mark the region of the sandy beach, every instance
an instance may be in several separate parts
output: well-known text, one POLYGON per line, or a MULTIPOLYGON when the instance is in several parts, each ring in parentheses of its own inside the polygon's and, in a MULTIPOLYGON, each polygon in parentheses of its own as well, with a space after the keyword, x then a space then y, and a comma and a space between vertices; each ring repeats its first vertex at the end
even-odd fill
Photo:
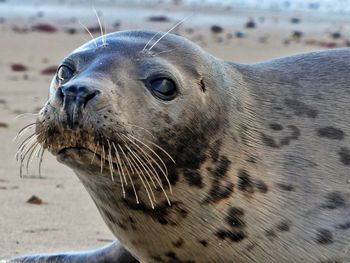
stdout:
MULTIPOLYGON (((81 8, 79 12, 68 6, 61 6, 58 13, 54 7, 46 8, 38 6, 28 9, 9 7, 4 3, 0 3, 0 30, 2 39, 0 43, 0 139, 2 146, 0 152, 0 259, 18 255, 45 252, 54 252, 91 249, 103 246, 112 241, 113 236, 104 223, 91 199, 77 178, 70 169, 58 163, 49 153, 45 154, 42 169, 42 177, 38 178, 38 161, 34 160, 26 176, 19 178, 19 164, 14 158, 18 145, 13 139, 21 128, 35 120, 35 115, 16 118, 20 114, 38 112, 47 99, 48 87, 55 70, 61 59, 90 38, 79 23, 79 20, 92 30, 95 36, 100 35, 96 18, 90 7, 81 8), (39 202, 26 202, 33 196, 40 198, 39 202)), ((346 18, 309 16, 300 13, 250 12, 239 10, 212 11, 208 10, 194 11, 184 11, 177 6, 161 6, 157 9, 141 7, 95 6, 107 26, 108 31, 135 29, 167 30, 178 21, 192 14, 185 22, 173 31, 192 40, 217 57, 241 63, 252 63, 288 55, 329 48, 350 46, 350 34, 344 26, 347 22, 346 18)))

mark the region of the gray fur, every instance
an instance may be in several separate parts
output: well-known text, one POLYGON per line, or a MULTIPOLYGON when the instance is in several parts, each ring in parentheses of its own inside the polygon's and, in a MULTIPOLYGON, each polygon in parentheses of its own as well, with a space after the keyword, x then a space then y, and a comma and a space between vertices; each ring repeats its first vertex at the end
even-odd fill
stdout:
MULTIPOLYGON (((167 206, 162 192, 155 192, 158 201, 154 210, 150 206, 144 190, 140 190, 140 205, 130 196, 123 198, 118 177, 112 181, 107 170, 100 174, 98 157, 91 165, 92 150, 72 149, 58 152, 61 146, 73 147, 76 142, 68 142, 72 137, 84 144, 92 138, 59 130, 57 137, 53 138, 51 152, 75 171, 96 204, 107 225, 125 248, 141 262, 349 262, 350 226, 350 201, 350 48, 303 54, 250 65, 246 65, 223 61, 215 58, 184 38, 169 34, 154 47, 151 54, 140 51, 154 33, 143 31, 126 31, 107 35, 107 47, 95 49, 93 43, 86 44, 70 56, 81 72, 71 83, 85 83, 101 91, 101 97, 87 107, 88 124, 84 123, 81 129, 98 130, 117 141, 114 133, 127 134, 148 138, 168 151, 175 159, 176 165, 167 162, 173 181, 172 207, 167 206), (178 98, 166 103, 156 99, 140 84, 140 80, 154 71, 163 71, 172 74, 180 90, 178 98), (152 139, 144 130, 130 128, 129 124, 139 124, 156 136, 152 139), (101 120, 101 115, 107 115, 106 120, 101 120)), ((55 99, 56 85, 53 81, 50 91, 50 101, 45 107, 50 113, 41 112, 38 124, 49 115, 59 115, 59 104, 55 99)))

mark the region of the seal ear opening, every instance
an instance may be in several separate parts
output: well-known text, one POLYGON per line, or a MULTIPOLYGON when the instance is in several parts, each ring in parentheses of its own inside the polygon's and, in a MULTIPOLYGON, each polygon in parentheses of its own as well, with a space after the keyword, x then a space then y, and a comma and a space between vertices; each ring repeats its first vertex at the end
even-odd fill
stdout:
POLYGON ((199 83, 200 85, 201 90, 204 94, 206 91, 206 87, 202 76, 199 83))

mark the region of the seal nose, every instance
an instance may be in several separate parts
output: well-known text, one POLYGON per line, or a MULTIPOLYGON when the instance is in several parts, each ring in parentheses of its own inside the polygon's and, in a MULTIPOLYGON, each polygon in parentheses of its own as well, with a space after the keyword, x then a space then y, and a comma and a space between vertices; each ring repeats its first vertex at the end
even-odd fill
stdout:
POLYGON ((71 128, 77 124, 78 120, 81 115, 83 110, 89 102, 93 101, 100 92, 100 91, 83 86, 70 85, 72 86, 63 86, 58 89, 56 93, 56 98, 61 102, 61 106, 67 117, 67 121, 71 128))

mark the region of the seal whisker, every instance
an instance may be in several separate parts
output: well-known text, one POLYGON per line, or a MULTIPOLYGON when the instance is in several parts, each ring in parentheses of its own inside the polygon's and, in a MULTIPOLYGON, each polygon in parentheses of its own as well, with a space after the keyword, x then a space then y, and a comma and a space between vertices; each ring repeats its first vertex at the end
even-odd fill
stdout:
POLYGON ((29 124, 23 127, 17 134, 14 138, 13 141, 17 141, 21 136, 34 127, 36 123, 33 123, 29 124))
MULTIPOLYGON (((108 146, 108 159, 110 172, 112 181, 114 181, 114 170, 112 162, 111 150, 111 146, 109 141, 107 138, 108 146)), ((122 184, 122 188, 124 188, 123 186, 122 184)))
POLYGON ((133 155, 132 160, 134 160, 134 164, 138 167, 138 171, 143 175, 146 182, 150 190, 153 200, 156 202, 155 196, 151 186, 148 180, 147 181, 147 177, 144 172, 145 171, 148 176, 148 177, 151 181, 155 189, 156 187, 156 186, 152 178, 149 174, 145 168, 142 164, 142 163, 139 159, 136 153, 133 152, 131 148, 127 145, 125 145, 126 147, 132 155, 133 155), (139 165, 140 163, 141 167, 139 165), (142 168, 144 169, 141 169, 142 168))
MULTIPOLYGON (((146 144, 134 136, 130 134, 128 134, 128 136, 140 143, 153 153, 160 161, 164 167, 166 174, 168 174, 167 168, 164 162, 160 156, 151 148, 146 144)), ((127 138, 126 134, 125 136, 124 134, 123 136, 127 138)))
POLYGON ((100 165, 101 167, 100 170, 101 168, 100 172, 102 175, 103 171, 103 165, 105 161, 105 153, 104 146, 101 142, 102 146, 102 152, 100 162, 101 160, 100 165))
POLYGON ((114 147, 117 159, 117 164, 120 165, 121 175, 122 173, 124 181, 127 187, 128 184, 127 181, 125 174, 123 170, 123 167, 121 163, 121 159, 118 151, 114 143, 112 141, 113 147, 114 147))
MULTIPOLYGON (((29 143, 27 144, 26 145, 22 152, 20 154, 20 177, 22 177, 23 165, 25 158, 30 151, 31 153, 31 149, 32 150, 35 145, 37 143, 36 141, 36 137, 33 137, 29 143)), ((28 174, 28 171, 27 172, 28 174)))
POLYGON ((24 113, 20 114, 14 117, 14 121, 15 120, 28 117, 33 115, 37 116, 39 114, 37 113, 24 113))
MULTIPOLYGON (((139 156, 141 163, 142 166, 145 165, 144 170, 145 168, 146 173, 151 177, 151 175, 147 172, 150 172, 155 178, 155 179, 160 187, 165 196, 166 199, 170 207, 171 205, 171 203, 169 198, 164 188, 160 178, 157 172, 153 166, 152 163, 150 163, 146 155, 145 154, 141 154, 143 155, 139 156), (141 159, 143 156, 143 160, 141 159), (147 163, 144 162, 147 161, 147 163), (153 172, 152 170, 153 168, 153 172)), ((155 188, 157 187, 154 184, 155 188)), ((151 178, 152 181, 153 183, 153 181, 151 178)))
MULTIPOLYGON (((132 178, 129 172, 129 170, 125 164, 125 167, 127 171, 128 176, 132 186, 135 196, 137 204, 139 204, 139 200, 136 189, 135 188, 132 178)), ((120 149, 130 168, 132 173, 134 173, 133 169, 130 163, 129 159, 126 155, 124 151, 120 145, 118 143, 118 146, 120 149)), ((124 163, 123 159, 122 162, 124 163)))
POLYGON ((150 43, 157 35, 161 33, 159 30, 158 32, 153 35, 151 39, 150 38, 148 42, 147 42, 142 50, 143 51, 144 51, 148 48, 147 47, 150 43))
POLYGON ((113 148, 114 146, 115 154, 115 155, 117 159, 117 164, 116 164, 118 171, 119 176, 122 188, 123 195, 124 199, 126 196, 125 187, 124 189, 124 184, 123 180, 122 175, 123 174, 125 182, 126 182, 126 186, 127 184, 126 179, 123 173, 123 168, 120 162, 119 161, 119 154, 117 149, 114 143, 112 141, 113 148))
POLYGON ((104 22, 104 37, 105 41, 104 39, 105 46, 106 48, 107 44, 107 29, 106 22, 104 22))
POLYGON ((91 160, 91 164, 92 164, 95 158, 96 154, 99 144, 98 141, 94 151, 93 156, 91 160))
POLYGON ((45 150, 42 146, 41 150, 39 163, 38 167, 39 177, 43 177, 41 175, 41 169, 43 160, 44 152, 45 154, 45 150))
POLYGON ((141 166, 146 173, 147 173, 148 177, 149 178, 150 178, 152 185, 153 183, 154 188, 156 188, 156 184, 155 184, 153 179, 148 172, 145 167, 142 160, 140 158, 138 154, 130 148, 128 148, 128 149, 133 156, 134 156, 137 161, 141 166))
MULTIPOLYGON (((134 164, 135 164, 134 158, 133 157, 129 155, 130 158, 128 158, 130 162, 130 163, 133 168, 135 172, 139 177, 146 191, 148 197, 150 201, 152 209, 154 209, 154 204, 149 191, 148 188, 145 183, 142 177, 142 172, 139 168, 137 169, 134 164)), ((146 181, 149 186, 148 180, 147 182, 146 178, 145 177, 145 179, 146 181)))
POLYGON ((17 152, 16 151, 16 156, 15 156, 17 161, 18 161, 18 157, 21 157, 22 159, 23 153, 25 153, 32 143, 36 141, 37 139, 35 132, 34 134, 27 138, 20 146, 17 152))
POLYGON ((100 28, 102 40, 102 46, 105 47, 104 38, 103 28, 101 22, 100 18, 95 8, 93 7, 94 12, 98 21, 99 26, 100 28))
POLYGON ((29 165, 32 160, 33 156, 36 156, 35 155, 35 154, 33 155, 33 154, 37 148, 38 144, 39 145, 41 144, 38 142, 36 142, 33 144, 34 146, 31 151, 27 159, 26 168, 26 172, 27 176, 29 173, 29 165))
POLYGON ((193 15, 192 14, 188 16, 183 19, 177 23, 161 36, 148 50, 149 53, 155 45, 168 34, 173 30, 184 22, 189 18, 193 15))
POLYGON ((92 39, 97 49, 98 46, 96 40, 90 30, 83 24, 79 21, 78 21, 81 26, 86 30, 92 39))
POLYGON ((154 143, 146 139, 145 140, 159 149, 164 153, 165 153, 170 160, 175 164, 177 163, 175 161, 170 154, 163 148, 157 144, 154 143))
POLYGON ((35 136, 37 135, 34 133, 33 133, 30 135, 25 139, 23 141, 19 146, 15 156, 16 156, 16 160, 18 160, 18 156, 20 152, 21 153, 23 148, 27 145, 28 141, 29 143, 31 139, 35 136))
MULTIPOLYGON (((130 138, 126 137, 134 146, 135 147, 139 148, 141 151, 145 156, 146 157, 150 158, 152 162, 151 162, 148 159, 148 163, 150 163, 152 168, 156 174, 159 181, 161 182, 161 180, 159 176, 152 163, 155 163, 159 169, 160 169, 164 176, 166 180, 169 187, 170 192, 172 193, 172 188, 169 180, 167 174, 158 163, 157 163, 153 157, 146 152, 138 145, 133 141, 130 138)), ((162 184, 160 184, 162 189, 163 191, 163 187, 162 184)))
POLYGON ((171 50, 167 50, 159 52, 154 54, 154 56, 157 56, 163 53, 167 53, 175 50, 177 49, 169 49, 171 50))
POLYGON ((129 124, 123 123, 125 124, 123 125, 130 126, 134 127, 139 128, 145 131, 154 138, 156 137, 148 130, 147 129, 137 125, 133 124, 129 124))

